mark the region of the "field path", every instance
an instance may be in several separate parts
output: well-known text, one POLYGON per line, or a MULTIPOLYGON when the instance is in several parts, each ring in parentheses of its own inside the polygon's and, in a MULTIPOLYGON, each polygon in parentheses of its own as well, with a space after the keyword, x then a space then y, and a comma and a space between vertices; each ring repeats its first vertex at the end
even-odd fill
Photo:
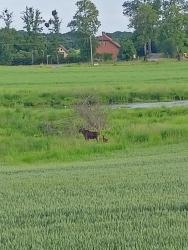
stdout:
POLYGON ((155 108, 165 107, 168 108, 184 106, 188 106, 188 100, 183 100, 185 101, 178 101, 164 102, 160 102, 144 103, 137 103, 121 104, 114 104, 109 106, 113 109, 129 108, 127 109, 138 109, 155 108))

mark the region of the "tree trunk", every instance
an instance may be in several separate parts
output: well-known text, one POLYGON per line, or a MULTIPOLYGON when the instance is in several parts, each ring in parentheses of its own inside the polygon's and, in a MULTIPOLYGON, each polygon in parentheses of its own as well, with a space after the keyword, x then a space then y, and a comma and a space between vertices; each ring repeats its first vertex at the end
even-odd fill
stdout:
POLYGON ((181 52, 177 46, 177 56, 176 56, 178 61, 181 61, 181 52))
POLYGON ((144 61, 147 61, 147 44, 145 42, 144 47, 144 61))
POLYGON ((152 44, 150 43, 152 43, 151 40, 152 39, 149 39, 148 44, 148 50, 149 56, 152 52, 152 44))

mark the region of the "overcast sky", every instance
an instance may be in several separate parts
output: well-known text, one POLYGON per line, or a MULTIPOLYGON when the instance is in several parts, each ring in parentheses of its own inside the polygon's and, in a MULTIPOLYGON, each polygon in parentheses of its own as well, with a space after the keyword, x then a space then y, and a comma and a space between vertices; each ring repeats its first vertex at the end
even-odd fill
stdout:
MULTIPOLYGON (((20 13, 24 10, 26 5, 30 7, 31 6, 40 9, 42 13, 44 19, 48 19, 50 15, 52 10, 56 8, 59 13, 59 16, 61 16, 63 20, 62 27, 62 33, 69 31, 70 30, 66 27, 68 22, 71 20, 76 10, 75 4, 78 0, 19 0, 0 0, 0 11, 6 8, 14 12, 14 22, 13 26, 18 29, 22 29, 22 20, 20 20, 20 13)), ((100 13, 101 28, 100 28, 99 32, 103 31, 107 32, 122 31, 126 31, 128 30, 127 26, 128 22, 127 18, 123 16, 122 12, 122 8, 123 0, 93 0, 97 7, 100 13)))

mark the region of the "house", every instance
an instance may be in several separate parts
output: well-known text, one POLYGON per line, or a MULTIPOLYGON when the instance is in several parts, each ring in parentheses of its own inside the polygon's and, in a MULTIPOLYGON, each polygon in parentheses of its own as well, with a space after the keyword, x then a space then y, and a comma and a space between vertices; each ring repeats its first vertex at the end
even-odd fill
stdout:
POLYGON ((113 60, 117 60, 118 55, 121 47, 118 43, 112 40, 113 39, 108 36, 108 34, 107 36, 105 32, 102 32, 102 36, 99 36, 98 38, 99 44, 96 49, 96 54, 100 54, 102 55, 107 54, 111 54, 113 60))
POLYGON ((68 58, 67 57, 69 53, 69 51, 62 45, 61 44, 58 48, 58 54, 62 55, 64 58, 68 58))

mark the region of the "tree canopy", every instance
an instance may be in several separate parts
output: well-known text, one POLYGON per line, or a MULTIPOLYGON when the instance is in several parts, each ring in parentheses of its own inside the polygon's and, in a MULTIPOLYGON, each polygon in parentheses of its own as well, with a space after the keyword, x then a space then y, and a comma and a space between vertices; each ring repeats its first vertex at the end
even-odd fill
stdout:
POLYGON ((101 24, 98 18, 99 16, 99 12, 96 7, 94 3, 89 0, 84 0, 76 2, 77 10, 73 18, 73 19, 68 25, 71 29, 85 35, 90 36, 94 36, 97 32, 101 24))
POLYGON ((188 20, 187 16, 188 6, 188 0, 128 0, 123 3, 123 14, 129 17, 130 24, 129 27, 133 28, 136 40, 138 45, 144 47, 144 53, 150 53, 152 50, 151 46, 154 42, 158 44, 164 48, 167 44, 172 43, 170 47, 176 46, 176 53, 179 55, 183 49, 185 44, 188 37, 188 20), (166 44, 165 46, 162 45, 166 44))

